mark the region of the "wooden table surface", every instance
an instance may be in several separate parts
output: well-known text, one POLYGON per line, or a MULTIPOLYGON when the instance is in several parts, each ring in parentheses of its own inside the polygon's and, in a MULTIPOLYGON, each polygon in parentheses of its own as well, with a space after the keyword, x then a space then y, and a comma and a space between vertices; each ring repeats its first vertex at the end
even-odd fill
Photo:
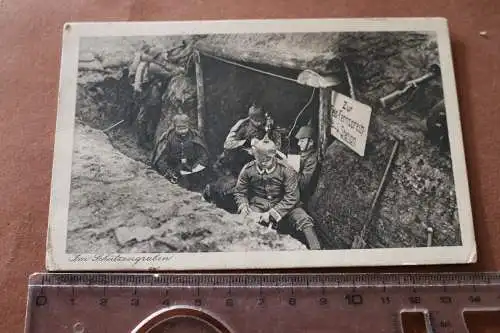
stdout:
MULTIPOLYGON (((463 131, 479 251, 477 264, 469 265, 378 269, 378 271, 469 271, 500 270, 500 129, 500 4, 497 0, 431 0, 413 1, 391 0, 380 1, 366 0, 333 1, 317 0, 302 1, 268 0, 237 1, 231 0, 136 0, 109 1, 57 0, 0 0, 0 223, 1 227, 0 240, 0 332, 22 332, 24 325, 26 288, 27 278, 31 273, 44 270, 45 242, 48 212, 61 45, 61 29, 64 22, 102 20, 167 20, 361 17, 440 16, 448 19, 451 33, 463 131), (487 31, 487 37, 480 36, 480 31, 487 31)), ((365 269, 350 269, 349 271, 369 271, 365 269)))

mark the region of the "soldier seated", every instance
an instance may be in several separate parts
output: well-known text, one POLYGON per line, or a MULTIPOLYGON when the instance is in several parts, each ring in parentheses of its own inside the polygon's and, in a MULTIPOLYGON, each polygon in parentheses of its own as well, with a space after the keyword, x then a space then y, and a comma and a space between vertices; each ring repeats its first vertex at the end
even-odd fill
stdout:
POLYGON ((244 165, 253 159, 251 148, 252 140, 256 139, 260 140, 267 134, 279 146, 279 135, 272 126, 267 119, 262 107, 253 104, 248 111, 248 117, 239 120, 230 130, 224 142, 223 167, 231 170, 233 174, 238 175, 244 165))
POLYGON ((162 134, 154 150, 152 160, 152 166, 165 176, 174 181, 182 180, 185 186, 191 189, 199 189, 203 180, 203 172, 208 164, 208 150, 200 137, 196 131, 190 128, 188 115, 183 114, 179 114, 173 117, 173 121, 174 127, 162 134))
POLYGON ((235 199, 237 203, 239 213, 249 216, 260 224, 271 225, 275 228, 283 221, 287 221, 294 230, 303 233, 310 249, 319 250, 320 245, 314 230, 313 220, 299 205, 298 173, 287 164, 276 157, 277 150, 275 144, 266 137, 255 144, 253 148, 254 161, 250 162, 244 166, 238 178, 235 190, 235 199))

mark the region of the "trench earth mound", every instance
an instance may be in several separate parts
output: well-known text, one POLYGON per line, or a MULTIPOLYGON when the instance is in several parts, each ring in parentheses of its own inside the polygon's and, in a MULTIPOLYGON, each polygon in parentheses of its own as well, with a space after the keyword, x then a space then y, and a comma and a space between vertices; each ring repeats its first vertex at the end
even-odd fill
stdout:
POLYGON ((287 235, 282 235, 258 225, 249 225, 238 215, 231 214, 203 200, 200 194, 188 191, 168 181, 146 165, 123 154, 114 147, 105 133, 79 122, 75 126, 75 134, 70 205, 68 227, 67 253, 93 253, 97 254, 122 253, 150 253, 242 251, 297 250, 307 249, 302 243, 287 235))

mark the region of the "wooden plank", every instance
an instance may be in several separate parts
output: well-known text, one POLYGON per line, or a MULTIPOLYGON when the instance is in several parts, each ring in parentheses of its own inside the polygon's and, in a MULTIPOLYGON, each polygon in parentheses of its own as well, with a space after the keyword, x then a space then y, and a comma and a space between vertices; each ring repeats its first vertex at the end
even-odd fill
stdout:
POLYGON ((319 105, 318 130, 318 139, 319 157, 321 161, 324 157, 328 143, 330 124, 330 119, 329 115, 331 102, 330 99, 332 88, 320 88, 320 92, 319 97, 320 101, 319 105))
POLYGON ((205 104, 204 91, 203 72, 201 64, 200 52, 196 51, 194 52, 195 66, 196 83, 197 95, 197 119, 198 131, 202 139, 206 138, 205 137, 204 133, 205 131, 205 104))

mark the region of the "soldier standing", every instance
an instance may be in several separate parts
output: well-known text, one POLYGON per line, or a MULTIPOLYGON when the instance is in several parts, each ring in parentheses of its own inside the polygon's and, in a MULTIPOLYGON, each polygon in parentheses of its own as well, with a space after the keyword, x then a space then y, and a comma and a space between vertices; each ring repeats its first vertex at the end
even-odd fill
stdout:
POLYGON ((143 44, 138 51, 135 52, 134 57, 129 67, 129 70, 128 77, 133 85, 135 77, 139 64, 146 58, 148 53, 151 48, 152 47, 147 44, 143 44))
POLYGON ((300 195, 302 203, 307 204, 313 191, 316 180, 318 167, 318 155, 314 144, 313 133, 313 129, 307 125, 300 128, 295 137, 298 141, 299 152, 300 156, 299 179, 299 183, 300 195))
POLYGON ((166 86, 167 81, 174 75, 178 74, 181 70, 178 68, 168 65, 163 57, 163 50, 158 47, 151 47, 141 56, 140 61, 135 70, 135 74, 133 86, 135 95, 138 100, 139 110, 137 117, 138 135, 139 144, 144 147, 149 147, 153 139, 157 125, 161 117, 162 101, 162 96, 166 86))
POLYGON ((238 178, 235 194, 239 214, 254 216, 262 224, 275 226, 283 220, 288 222, 295 231, 302 232, 310 249, 319 251, 320 245, 314 229, 313 219, 299 206, 298 174, 283 161, 279 160, 276 156, 277 152, 275 144, 265 136, 263 140, 256 142, 253 148, 255 159, 244 166, 238 178))
POLYGON ((173 117, 173 121, 174 127, 162 134, 154 150, 152 158, 152 167, 156 169, 163 175, 175 181, 179 179, 186 181, 184 185, 190 189, 199 189, 205 169, 208 164, 208 152, 206 147, 199 135, 196 131, 190 128, 188 115, 183 114, 179 114, 173 117))

